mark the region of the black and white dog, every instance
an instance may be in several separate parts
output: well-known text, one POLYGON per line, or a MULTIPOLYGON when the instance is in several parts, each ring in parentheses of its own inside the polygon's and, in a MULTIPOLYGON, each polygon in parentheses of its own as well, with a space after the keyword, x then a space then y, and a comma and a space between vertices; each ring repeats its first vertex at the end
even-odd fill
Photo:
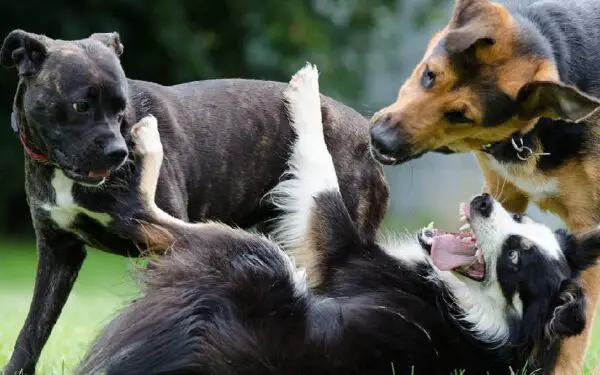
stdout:
POLYGON ((488 195, 479 195, 461 207, 466 223, 461 233, 444 233, 428 227, 415 236, 383 246, 361 236, 342 199, 332 160, 324 141, 316 69, 309 65, 295 75, 286 92, 288 107, 297 136, 288 172, 291 178, 279 184, 271 196, 283 211, 276 234, 279 245, 267 238, 217 223, 186 224, 157 209, 153 196, 162 152, 155 120, 151 116, 133 129, 138 152, 144 156, 142 190, 149 209, 176 239, 169 253, 143 272, 143 295, 124 309, 104 331, 77 370, 82 374, 371 374, 448 374, 455 370, 466 370, 466 374, 507 374, 510 368, 551 371, 562 339, 580 333, 585 325, 585 298, 577 279, 580 272, 594 263, 600 254, 600 233, 593 233, 577 238, 561 230, 556 233, 526 217, 511 215, 488 195), (297 268, 283 249, 310 251, 320 275, 319 287, 310 289, 303 271, 297 268))

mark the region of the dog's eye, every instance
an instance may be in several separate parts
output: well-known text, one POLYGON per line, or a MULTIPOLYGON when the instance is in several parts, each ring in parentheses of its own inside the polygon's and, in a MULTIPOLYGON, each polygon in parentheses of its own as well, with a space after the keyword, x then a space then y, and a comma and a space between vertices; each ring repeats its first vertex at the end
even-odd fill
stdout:
POLYGON ((523 219, 523 215, 519 214, 513 214, 513 220, 518 223, 522 223, 523 219))
POLYGON ((464 112, 456 111, 445 112, 444 116, 447 121, 454 124, 465 124, 474 123, 474 121, 465 116, 464 112))
POLYGON ((519 256, 519 255, 518 251, 514 250, 513 250, 509 252, 509 257, 510 261, 514 264, 518 264, 519 256))
POLYGON ((72 104, 73 109, 78 112, 81 113, 87 112, 89 109, 89 103, 84 101, 80 101, 82 102, 76 102, 72 104))
POLYGON ((433 86, 435 82, 436 74, 429 69, 429 67, 426 67, 421 78, 421 84, 423 88, 427 89, 431 89, 433 86))

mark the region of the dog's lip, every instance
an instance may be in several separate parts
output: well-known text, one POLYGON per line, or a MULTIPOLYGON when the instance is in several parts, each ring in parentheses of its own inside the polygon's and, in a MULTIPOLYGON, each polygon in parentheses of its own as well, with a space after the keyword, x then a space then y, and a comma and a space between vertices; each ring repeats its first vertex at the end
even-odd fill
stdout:
POLYGON ((79 172, 73 169, 61 168, 67 177, 73 180, 78 183, 85 184, 83 185, 97 186, 101 185, 110 175, 110 171, 101 171, 101 174, 97 171, 85 173, 79 172))
POLYGON ((381 153, 375 146, 371 146, 371 151, 374 158, 379 162, 384 165, 395 165, 399 163, 399 161, 397 158, 381 153))

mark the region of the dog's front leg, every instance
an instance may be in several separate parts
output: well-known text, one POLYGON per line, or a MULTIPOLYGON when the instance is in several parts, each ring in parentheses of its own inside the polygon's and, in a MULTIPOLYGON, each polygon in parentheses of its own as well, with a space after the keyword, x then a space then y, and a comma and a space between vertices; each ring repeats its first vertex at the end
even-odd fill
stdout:
POLYGON ((86 255, 84 245, 72 235, 67 233, 50 230, 37 233, 38 243, 37 247, 38 255, 38 265, 33 296, 28 315, 18 337, 11 357, 4 371, 4 375, 24 374, 34 374, 36 365, 42 350, 68 298, 86 255))

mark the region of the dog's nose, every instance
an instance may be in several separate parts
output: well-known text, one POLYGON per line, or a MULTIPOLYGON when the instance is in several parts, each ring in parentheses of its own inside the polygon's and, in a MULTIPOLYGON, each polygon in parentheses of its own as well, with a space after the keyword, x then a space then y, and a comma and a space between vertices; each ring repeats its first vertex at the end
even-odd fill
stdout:
POLYGON ((121 145, 113 143, 108 145, 104 150, 104 154, 106 162, 110 167, 117 167, 121 165, 125 160, 128 156, 128 152, 127 148, 121 145))
POLYGON ((488 193, 484 193, 475 197, 471 202, 471 210, 478 213, 482 216, 486 218, 490 216, 493 208, 493 199, 488 193))
POLYGON ((385 116, 380 120, 379 120, 372 125, 370 130, 371 142, 372 147, 376 149, 381 154, 392 157, 396 154, 402 145, 403 140, 398 130, 397 125, 392 124, 391 116, 385 116))

